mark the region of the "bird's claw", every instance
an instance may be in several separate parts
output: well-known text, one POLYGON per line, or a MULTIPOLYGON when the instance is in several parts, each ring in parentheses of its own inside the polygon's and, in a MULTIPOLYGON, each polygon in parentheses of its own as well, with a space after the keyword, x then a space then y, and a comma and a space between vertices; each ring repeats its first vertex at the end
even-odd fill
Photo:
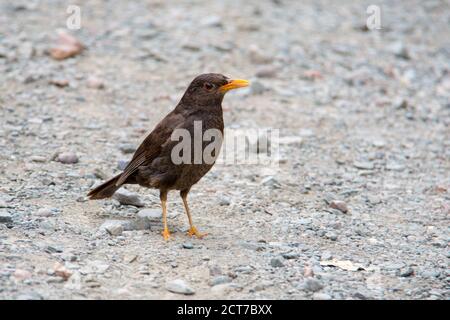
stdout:
POLYGON ((164 240, 166 240, 166 241, 170 239, 170 233, 168 229, 164 229, 164 231, 162 233, 164 240))
POLYGON ((207 235, 207 233, 201 233, 195 228, 197 227, 191 226, 189 230, 188 231, 188 235, 191 236, 195 236, 199 239, 201 239, 207 235))

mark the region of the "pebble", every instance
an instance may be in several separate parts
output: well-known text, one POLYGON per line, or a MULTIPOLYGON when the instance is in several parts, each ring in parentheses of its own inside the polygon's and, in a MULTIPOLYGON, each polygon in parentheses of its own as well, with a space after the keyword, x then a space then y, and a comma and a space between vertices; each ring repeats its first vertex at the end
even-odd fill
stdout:
POLYGON ((69 86, 69 80, 65 79, 54 78, 56 79, 50 79, 49 83, 56 86, 60 88, 63 88, 69 86))
POLYGON ((51 254, 56 253, 61 253, 63 252, 63 248, 59 247, 60 246, 48 245, 49 246, 45 247, 44 251, 51 254))
POLYGON ((195 294, 195 290, 193 288, 192 289, 188 283, 181 279, 178 279, 171 281, 166 284, 166 290, 167 290, 174 293, 187 295, 191 295, 195 294))
POLYGON ((347 205, 344 201, 336 200, 332 200, 330 203, 330 207, 338 210, 344 213, 347 213, 348 211, 348 209, 347 205))
POLYGON ((224 196, 220 198, 219 203, 220 206, 229 206, 231 203, 231 199, 228 197, 224 196))
POLYGON ((200 21, 200 25, 204 26, 205 27, 215 27, 220 28, 223 26, 221 17, 220 16, 212 15, 204 18, 200 21))
POLYGON ((161 221, 162 215, 162 210, 160 209, 143 209, 138 212, 137 217, 140 219, 146 219, 152 221, 161 221))
POLYGON ((231 283, 226 283, 222 284, 219 284, 211 287, 211 292, 219 297, 223 297, 229 293, 230 292, 236 289, 237 286, 235 284, 231 283))
POLYGON ((409 267, 405 269, 400 271, 399 275, 401 276, 399 277, 409 277, 414 275, 414 270, 411 268, 409 267))
POLYGON ((194 247, 192 243, 190 242, 185 242, 187 243, 183 243, 182 246, 184 249, 193 249, 194 247))
POLYGON ((364 161, 355 161, 353 164, 355 168, 365 170, 373 170, 374 168, 374 164, 372 162, 364 161))
POLYGON ((73 164, 78 163, 79 160, 76 154, 74 153, 69 152, 65 152, 60 154, 59 153, 57 160, 62 163, 65 164, 73 164))
POLYGON ((124 223, 126 223, 125 221, 119 220, 107 220, 101 225, 99 229, 102 230, 106 230, 110 235, 114 236, 118 236, 122 234, 124 230, 124 223))
POLYGON ((271 187, 273 189, 277 189, 281 187, 280 183, 272 176, 268 176, 261 180, 261 185, 271 187))
POLYGON ((99 78, 94 76, 90 76, 87 80, 87 85, 89 88, 96 89, 104 89, 105 85, 103 81, 99 78))
POLYGON ((405 168, 406 167, 402 164, 395 162, 388 162, 386 165, 386 169, 392 171, 403 171, 405 168))
POLYGON ((43 163, 46 162, 47 159, 45 157, 41 156, 32 156, 30 159, 31 161, 39 163, 43 163))
POLYGON ((14 279, 18 281, 22 281, 31 278, 32 274, 29 271, 21 269, 16 269, 13 274, 14 279))
POLYGON ((98 260, 94 260, 92 261, 88 261, 87 264, 80 269, 80 273, 84 275, 97 274, 104 274, 110 267, 110 265, 102 261, 98 260))
POLYGON ((299 136, 283 136, 285 137, 281 137, 278 139, 278 143, 281 145, 295 145, 302 144, 303 142, 303 138, 299 136))
POLYGON ((16 300, 43 300, 43 298, 40 294, 33 292, 29 292, 31 293, 26 293, 18 295, 16 298, 16 300))
POLYGON ((333 298, 329 295, 324 293, 322 293, 317 292, 313 294, 313 300, 330 300, 333 298))
POLYGON ((235 272, 246 274, 248 274, 252 272, 253 270, 254 269, 250 266, 240 266, 236 268, 235 267, 235 272))
POLYGON ((276 257, 270 260, 270 265, 275 268, 277 268, 284 267, 284 263, 283 262, 280 258, 276 257))
POLYGON ((224 275, 220 275, 215 277, 210 281, 210 285, 213 286, 214 286, 222 284, 229 283, 232 281, 231 277, 224 275))
POLYGON ((55 213, 52 209, 48 208, 41 208, 37 210, 36 215, 42 217, 50 217, 55 215, 55 213))
POLYGON ((264 78, 272 78, 276 77, 277 72, 277 68, 272 66, 265 66, 258 68, 255 74, 257 77, 264 78))
POLYGON ((411 58, 409 52, 407 48, 403 42, 395 42, 388 47, 389 49, 396 57, 401 58, 405 60, 409 60, 411 58))
POLYGON ((151 228, 151 222, 149 219, 145 218, 135 217, 137 218, 133 221, 128 222, 123 225, 124 226, 124 230, 128 231, 133 230, 146 230, 151 228))
POLYGON ((304 281, 303 285, 303 289, 309 291, 315 292, 320 290, 324 287, 322 283, 318 280, 314 278, 308 278, 304 281))
POLYGON ((304 267, 304 270, 303 274, 305 278, 313 277, 314 276, 314 272, 312 267, 308 265, 304 267))
POLYGON ((402 262, 387 262, 382 265, 383 269, 388 270, 398 270, 404 267, 404 263, 402 262))
POLYGON ((125 169, 129 162, 128 160, 119 160, 117 165, 118 169, 123 171, 125 169))
POLYGON ((129 191, 129 190, 123 188, 116 191, 113 196, 113 199, 116 199, 120 204, 125 205, 130 205, 138 207, 142 207, 145 205, 144 204, 137 193, 129 191))
POLYGON ((282 256, 284 259, 296 259, 300 257, 300 254, 293 252, 286 252, 288 253, 283 253, 282 256))
POLYGON ((264 93, 264 92, 268 90, 268 88, 259 81, 255 81, 257 80, 253 81, 250 87, 250 93, 253 95, 260 95, 264 93))
POLYGON ((396 100, 394 103, 394 107, 397 109, 407 109, 409 104, 408 101, 408 100, 401 98, 397 99, 396 100))
POLYGON ((5 211, 0 211, 0 223, 11 223, 12 221, 12 216, 9 212, 5 211))
POLYGON ((429 270, 425 270, 420 273, 420 276, 424 278, 438 278, 440 276, 440 272, 436 270, 431 269, 429 270))
POLYGON ((326 232, 325 237, 333 241, 336 241, 338 237, 336 233, 332 232, 326 232))
POLYGON ((134 153, 136 149, 136 146, 132 144, 126 143, 122 144, 120 144, 119 147, 120 151, 121 151, 125 154, 127 154, 134 153))

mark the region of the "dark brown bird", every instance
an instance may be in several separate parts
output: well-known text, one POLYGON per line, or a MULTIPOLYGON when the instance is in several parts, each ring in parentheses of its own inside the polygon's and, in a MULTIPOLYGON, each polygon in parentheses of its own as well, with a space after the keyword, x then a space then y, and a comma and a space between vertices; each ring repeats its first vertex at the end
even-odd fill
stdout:
MULTIPOLYGON (((230 80, 227 76, 211 73, 200 75, 193 80, 178 104, 154 129, 145 139, 137 149, 132 159, 126 167, 123 172, 92 190, 88 193, 89 199, 102 199, 110 197, 124 184, 137 184, 149 188, 159 189, 164 227, 162 234, 165 240, 169 239, 170 235, 167 225, 167 210, 166 205, 167 195, 170 190, 179 190, 190 225, 189 235, 201 238, 205 235, 200 233, 193 224, 187 201, 187 196, 192 186, 200 180, 212 167, 220 149, 222 141, 221 136, 213 138, 216 148, 212 153, 213 161, 206 161, 203 157, 197 158, 198 154, 202 155, 208 145, 202 137, 208 131, 223 134, 224 127, 222 107, 222 101, 225 93, 232 89, 248 86, 249 82, 245 80, 230 80), (189 143, 183 145, 191 147, 188 149, 180 149, 180 138, 172 136, 177 133, 189 133, 189 143), (201 126, 201 136, 195 135, 201 126), (200 153, 197 152, 200 145, 200 153), (178 161, 181 156, 182 162, 178 161), (175 147, 177 152, 173 152, 175 147)), ((186 137, 182 135, 182 143, 186 137)))

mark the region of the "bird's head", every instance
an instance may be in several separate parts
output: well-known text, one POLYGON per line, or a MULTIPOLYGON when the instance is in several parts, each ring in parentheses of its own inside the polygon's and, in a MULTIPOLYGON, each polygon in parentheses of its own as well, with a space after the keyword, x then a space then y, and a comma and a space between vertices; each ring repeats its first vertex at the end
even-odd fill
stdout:
POLYGON ((183 98, 185 102, 193 103, 199 106, 206 106, 220 104, 226 92, 230 91, 230 90, 248 86, 249 84, 248 80, 236 79, 233 80, 221 74, 209 73, 197 76, 190 84, 183 98))

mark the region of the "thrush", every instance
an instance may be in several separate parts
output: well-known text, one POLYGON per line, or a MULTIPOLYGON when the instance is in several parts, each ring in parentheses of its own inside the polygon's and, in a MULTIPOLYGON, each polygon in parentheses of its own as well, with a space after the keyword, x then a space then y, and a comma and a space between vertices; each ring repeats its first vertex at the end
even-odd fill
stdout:
POLYGON ((209 145, 200 137, 195 136, 196 126, 201 128, 202 135, 211 130, 218 132, 223 135, 224 127, 222 103, 225 94, 230 90, 248 86, 250 82, 240 79, 232 80, 221 74, 210 73, 197 76, 190 84, 176 107, 161 121, 157 125, 136 150, 131 160, 122 172, 89 192, 87 196, 91 199, 102 199, 110 197, 122 186, 126 184, 137 184, 145 188, 159 189, 162 210, 163 228, 162 234, 165 240, 171 238, 167 223, 167 195, 170 190, 179 190, 190 226, 188 234, 201 239, 205 234, 199 232, 193 223, 188 204, 187 197, 191 187, 199 181, 213 166, 221 146, 222 140, 218 138, 215 144, 212 161, 207 161, 203 158, 193 160, 197 154, 196 147, 200 146, 200 155, 209 145), (190 144, 184 144, 190 147, 174 153, 174 148, 179 148, 180 139, 176 140, 172 135, 178 131, 188 133, 187 138, 191 138, 190 144), (196 142, 200 139, 200 145, 196 142), (179 161, 179 155, 183 161, 179 161))

